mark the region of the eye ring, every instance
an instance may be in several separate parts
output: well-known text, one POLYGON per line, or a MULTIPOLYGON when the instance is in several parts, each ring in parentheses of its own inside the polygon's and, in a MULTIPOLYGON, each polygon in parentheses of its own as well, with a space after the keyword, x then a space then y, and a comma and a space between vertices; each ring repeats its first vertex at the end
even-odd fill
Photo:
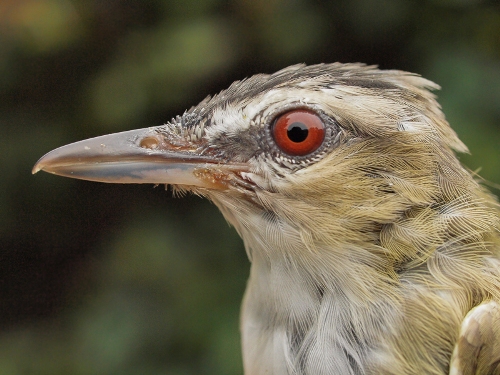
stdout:
POLYGON ((273 122, 271 129, 272 136, 276 144, 281 151, 292 156, 303 156, 311 154, 319 148, 323 143, 325 139, 326 129, 325 125, 322 119, 319 115, 312 111, 304 109, 294 109, 278 116, 273 122))

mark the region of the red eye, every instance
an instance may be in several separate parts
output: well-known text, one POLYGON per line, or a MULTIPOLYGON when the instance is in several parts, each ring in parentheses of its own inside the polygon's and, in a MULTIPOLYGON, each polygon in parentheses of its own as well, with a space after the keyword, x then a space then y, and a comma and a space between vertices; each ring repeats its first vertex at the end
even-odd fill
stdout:
POLYGON ((276 119, 272 128, 272 134, 277 145, 281 150, 287 154, 294 156, 303 156, 312 153, 320 147, 325 137, 325 127, 320 117, 313 112, 301 109, 291 111, 281 115, 276 119))

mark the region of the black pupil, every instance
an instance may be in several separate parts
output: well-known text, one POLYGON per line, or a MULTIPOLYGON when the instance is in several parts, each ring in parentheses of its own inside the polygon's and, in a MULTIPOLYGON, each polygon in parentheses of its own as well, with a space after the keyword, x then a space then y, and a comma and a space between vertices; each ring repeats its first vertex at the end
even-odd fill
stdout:
POLYGON ((304 123, 300 122, 294 122, 288 126, 287 133, 288 138, 292 141, 296 143, 298 143, 302 142, 307 138, 308 134, 308 129, 307 127, 304 123))

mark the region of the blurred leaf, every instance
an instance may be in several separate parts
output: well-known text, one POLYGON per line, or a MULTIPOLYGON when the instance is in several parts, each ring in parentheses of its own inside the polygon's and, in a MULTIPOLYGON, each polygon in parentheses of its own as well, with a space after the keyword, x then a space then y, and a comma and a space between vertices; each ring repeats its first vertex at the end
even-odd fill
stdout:
POLYGON ((162 25, 156 29, 132 34, 124 40, 114 61, 101 74, 95 81, 90 94, 95 115, 99 121, 112 128, 123 128, 125 124, 133 122, 144 116, 146 111, 152 108, 163 108, 184 102, 201 80, 207 79, 210 75, 225 69, 234 62, 236 49, 232 33, 225 23, 217 19, 200 19, 187 23, 162 25))
POLYGON ((324 23, 324 19, 306 4, 301 4, 302 6, 292 7, 284 5, 268 15, 268 17, 262 19, 258 29, 262 39, 267 58, 285 62, 290 61, 295 62, 298 57, 314 51, 315 49, 320 48, 325 27, 324 23))
POLYGON ((63 0, 47 0, 43 1, 33 0, 22 0, 17 2, 11 1, 4 1, 0 6, 0 22, 4 24, 12 37, 17 39, 19 44, 28 52, 35 53, 52 51, 69 45, 79 39, 82 35, 83 29, 78 15, 71 1, 63 0))
POLYGON ((463 50, 459 51, 443 50, 441 54, 436 54, 430 64, 427 74, 430 78, 439 77, 439 83, 443 88, 437 95, 449 122, 469 148, 471 155, 461 155, 461 160, 473 170, 481 169, 480 174, 485 178, 494 182, 500 182, 500 129, 499 125, 500 113, 500 63, 479 57, 472 51, 463 50))

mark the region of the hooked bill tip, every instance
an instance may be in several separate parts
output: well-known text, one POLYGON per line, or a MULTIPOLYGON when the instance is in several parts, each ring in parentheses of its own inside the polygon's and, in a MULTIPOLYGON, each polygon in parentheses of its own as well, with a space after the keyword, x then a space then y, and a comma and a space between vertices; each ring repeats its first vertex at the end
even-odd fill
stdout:
POLYGON ((38 172, 43 169, 43 166, 39 165, 42 163, 38 162, 33 166, 31 173, 32 171, 32 174, 36 174, 38 172))
POLYGON ((41 162, 44 157, 43 157, 39 159, 33 167, 31 172, 33 173, 31 174, 35 174, 41 170, 43 170, 44 164, 41 162))

